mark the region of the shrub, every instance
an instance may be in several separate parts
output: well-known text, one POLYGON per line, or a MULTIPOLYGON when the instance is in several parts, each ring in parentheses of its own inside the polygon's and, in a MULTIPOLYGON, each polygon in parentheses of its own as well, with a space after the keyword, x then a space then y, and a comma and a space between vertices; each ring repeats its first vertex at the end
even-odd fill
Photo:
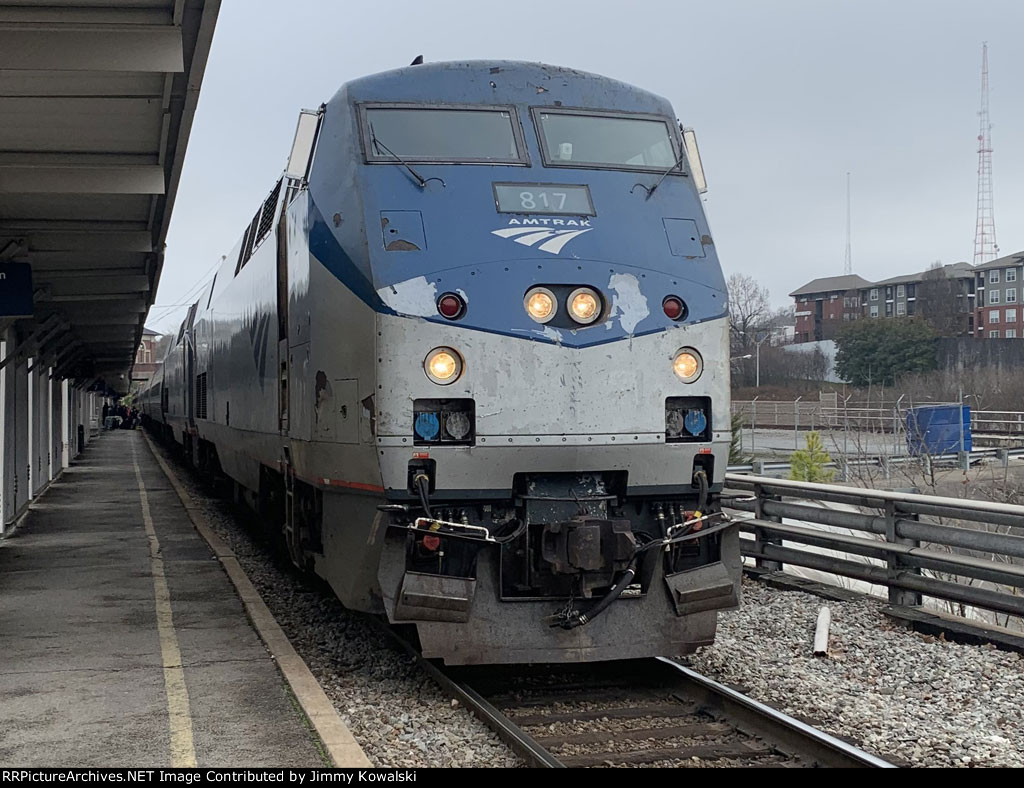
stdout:
POLYGON ((831 461, 831 457, 825 449, 821 438, 818 432, 814 431, 808 433, 806 437, 805 448, 794 451, 791 457, 791 465, 790 480, 825 483, 833 481, 835 473, 833 469, 826 467, 831 461))

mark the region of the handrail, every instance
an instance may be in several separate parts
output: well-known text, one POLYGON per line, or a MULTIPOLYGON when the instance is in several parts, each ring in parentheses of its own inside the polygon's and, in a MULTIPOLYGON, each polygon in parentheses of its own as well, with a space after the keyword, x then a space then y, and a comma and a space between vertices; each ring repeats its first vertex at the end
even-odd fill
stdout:
POLYGON ((919 605, 925 596, 1024 618, 1024 505, 806 482, 729 472, 725 476, 725 488, 754 494, 726 500, 728 509, 753 515, 739 518, 742 554, 767 571, 777 571, 790 564, 888 587, 890 603, 901 605, 919 605), (830 502, 848 505, 851 510, 838 510, 821 504, 830 502), (830 530, 838 528, 864 533, 857 535, 830 530), (927 518, 943 518, 941 523, 927 518), (969 585, 956 578, 971 580, 969 585))
POLYGON ((854 504, 871 505, 858 502, 865 500, 900 503, 911 510, 916 506, 927 505, 930 509, 945 508, 952 512, 949 516, 956 517, 965 512, 1014 515, 1021 518, 1021 526, 1024 527, 1024 506, 1011 504, 910 493, 866 489, 839 485, 815 483, 741 474, 726 474, 726 483, 743 489, 753 489, 758 486, 766 490, 782 490, 803 498, 814 498, 814 493, 828 495, 831 500, 846 497, 854 504))

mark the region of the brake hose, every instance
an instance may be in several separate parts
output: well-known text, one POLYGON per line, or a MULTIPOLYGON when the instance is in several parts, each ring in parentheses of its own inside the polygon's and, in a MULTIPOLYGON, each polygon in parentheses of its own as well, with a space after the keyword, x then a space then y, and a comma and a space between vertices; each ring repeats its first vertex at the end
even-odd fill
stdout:
POLYGON ((632 582, 636 574, 636 568, 634 564, 630 564, 621 578, 599 602, 585 614, 573 609, 556 624, 562 628, 568 630, 585 625, 593 620, 616 600, 632 582))
POLYGON ((414 478, 414 485, 416 486, 422 506, 426 515, 429 519, 433 519, 429 503, 429 477, 423 473, 419 473, 414 478))
MULTIPOLYGON (((631 563, 621 578, 599 602, 585 614, 575 610, 567 611, 556 624, 562 628, 568 630, 583 626, 592 621, 614 602, 632 582, 636 574, 636 563, 631 563)), ((699 487, 698 504, 695 522, 701 522, 707 517, 702 514, 708 502, 709 485, 705 470, 699 470, 693 475, 699 487)), ((656 540, 640 547, 636 552, 639 553, 646 549, 672 543, 670 537, 663 540, 656 540)), ((713 533, 721 528, 709 529, 708 533, 713 533)), ((678 540, 683 541, 683 537, 678 540)))
POLYGON ((697 508, 697 512, 704 513, 708 501, 709 485, 707 476, 705 470, 698 470, 694 475, 694 479, 696 480, 699 490, 697 508))

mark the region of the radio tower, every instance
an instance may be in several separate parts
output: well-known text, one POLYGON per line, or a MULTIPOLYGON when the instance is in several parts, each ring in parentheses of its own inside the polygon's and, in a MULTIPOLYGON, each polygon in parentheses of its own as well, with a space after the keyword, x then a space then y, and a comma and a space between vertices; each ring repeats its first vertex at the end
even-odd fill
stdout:
POLYGON ((989 118, 989 77, 986 41, 983 45, 980 121, 978 156, 977 214, 973 264, 977 265, 982 264, 998 257, 998 247, 996 241, 993 201, 991 124, 989 118))

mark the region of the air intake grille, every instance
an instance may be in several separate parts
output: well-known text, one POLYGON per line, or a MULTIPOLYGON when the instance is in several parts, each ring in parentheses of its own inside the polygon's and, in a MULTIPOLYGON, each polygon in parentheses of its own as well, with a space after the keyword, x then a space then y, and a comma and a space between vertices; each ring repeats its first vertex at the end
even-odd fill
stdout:
POLYGON ((195 417, 201 419, 207 419, 207 373, 205 372, 196 376, 195 417))
POLYGON ((276 185, 259 210, 257 211, 243 237, 235 272, 236 276, 245 265, 251 257, 255 250, 263 241, 270 232, 272 228, 282 182, 278 181, 276 185))
POLYGON ((281 181, 280 180, 266 200, 262 208, 260 221, 258 228, 256 244, 261 243, 271 229, 276 211, 277 203, 281 187, 281 181))

